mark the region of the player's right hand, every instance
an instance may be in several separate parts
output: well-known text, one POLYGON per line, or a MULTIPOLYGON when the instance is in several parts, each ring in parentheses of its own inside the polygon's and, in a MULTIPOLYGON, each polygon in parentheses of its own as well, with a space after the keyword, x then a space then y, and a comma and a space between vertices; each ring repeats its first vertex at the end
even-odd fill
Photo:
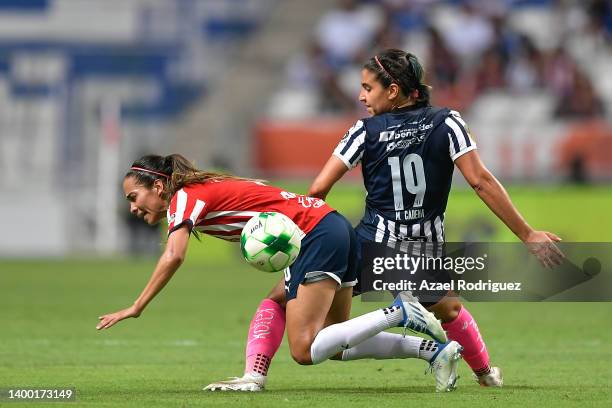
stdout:
POLYGON ((107 329, 111 327, 120 321, 132 317, 140 317, 140 311, 134 306, 130 307, 117 312, 99 316, 100 321, 96 327, 97 330, 107 329))

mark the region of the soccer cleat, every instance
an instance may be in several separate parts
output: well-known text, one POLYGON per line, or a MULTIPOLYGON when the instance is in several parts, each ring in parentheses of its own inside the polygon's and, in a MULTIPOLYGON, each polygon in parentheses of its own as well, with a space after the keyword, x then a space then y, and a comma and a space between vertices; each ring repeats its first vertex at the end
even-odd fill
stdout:
POLYGON ((456 383, 458 378, 457 373, 458 363, 461 358, 461 354, 463 347, 455 341, 443 344, 438 344, 438 350, 432 357, 428 370, 434 374, 436 382, 436 392, 449 392, 456 389, 456 383))
POLYGON ((268 377, 253 373, 246 373, 241 377, 233 377, 227 380, 215 382, 210 384, 203 389, 205 391, 246 391, 255 392, 264 391, 267 378, 268 377))
POLYGON ((503 379, 502 370, 498 367, 491 367, 489 373, 481 375, 474 374, 474 377, 478 383, 482 386, 487 387, 503 387, 503 379))
POLYGON ((440 322, 435 317, 433 313, 429 312, 410 294, 406 292, 400 292, 393 303, 394 306, 399 306, 403 311, 404 317, 402 321, 399 325, 411 330, 415 332, 427 334, 440 343, 447 343, 448 339, 446 333, 442 327, 440 322))

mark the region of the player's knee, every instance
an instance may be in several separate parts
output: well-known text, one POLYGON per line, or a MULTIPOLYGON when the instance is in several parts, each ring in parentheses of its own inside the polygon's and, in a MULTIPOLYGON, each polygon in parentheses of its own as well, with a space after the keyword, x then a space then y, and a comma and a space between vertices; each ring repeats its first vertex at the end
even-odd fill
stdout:
POLYGON ((283 292, 282 296, 279 296, 275 293, 270 293, 267 297, 267 299, 271 300, 278 304, 282 309, 286 309, 286 299, 283 292))
POLYGON ((312 361, 310 352, 310 348, 306 348, 300 347, 298 348, 292 348, 291 350, 291 354, 294 361, 301 365, 312 365, 312 361))
POLYGON ((311 346, 312 342, 308 339, 304 337, 299 338, 301 339, 294 339, 294 341, 289 340, 289 346, 291 355, 295 362, 301 365, 312 365, 311 346))
POLYGON ((439 319, 441 319, 443 323, 446 323, 454 321, 457 318, 462 307, 461 302, 455 299, 444 304, 444 307, 440 310, 440 314, 439 319))
POLYGON ((433 312, 437 319, 441 319, 442 323, 447 323, 451 322, 457 318, 462 307, 461 302, 455 297, 448 296, 444 298, 438 303, 428 308, 429 310, 433 312))
POLYGON ((275 302, 281 306, 284 310, 286 307, 286 297, 285 293, 284 288, 280 288, 277 286, 268 294, 267 299, 269 299, 275 302))
POLYGON ((453 298, 448 304, 445 311, 445 318, 444 322, 450 322, 456 319, 458 316, 461 310, 462 306, 461 302, 456 298, 453 298))

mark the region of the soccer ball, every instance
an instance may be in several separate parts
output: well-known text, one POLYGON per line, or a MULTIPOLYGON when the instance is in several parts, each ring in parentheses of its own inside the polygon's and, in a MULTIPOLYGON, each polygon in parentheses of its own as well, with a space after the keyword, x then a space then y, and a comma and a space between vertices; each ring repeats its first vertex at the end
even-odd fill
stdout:
POLYGON ((302 233, 298 226, 289 218, 282 213, 274 212, 264 212, 251 218, 246 224, 242 231, 241 238, 241 250, 246 261, 257 269, 267 272, 275 272, 283 270, 292 264, 298 256, 300 250, 302 233))

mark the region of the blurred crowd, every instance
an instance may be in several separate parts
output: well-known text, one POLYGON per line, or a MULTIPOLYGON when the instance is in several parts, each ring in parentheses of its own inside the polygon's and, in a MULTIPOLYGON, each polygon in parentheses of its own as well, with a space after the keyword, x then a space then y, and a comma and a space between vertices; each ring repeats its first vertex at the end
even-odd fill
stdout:
POLYGON ((359 91, 359 73, 364 62, 378 51, 390 47, 404 49, 418 56, 427 70, 426 82, 433 87, 433 103, 466 111, 482 93, 500 90, 511 93, 522 93, 540 90, 551 94, 555 101, 554 116, 558 118, 590 118, 604 116, 611 106, 612 83, 604 78, 610 67, 612 47, 612 2, 608 0, 465 0, 461 1, 419 0, 342 0, 320 19, 307 46, 288 62, 285 92, 300 103, 277 105, 274 109, 283 111, 288 117, 312 113, 332 113, 359 112, 361 108, 356 97, 359 91))

